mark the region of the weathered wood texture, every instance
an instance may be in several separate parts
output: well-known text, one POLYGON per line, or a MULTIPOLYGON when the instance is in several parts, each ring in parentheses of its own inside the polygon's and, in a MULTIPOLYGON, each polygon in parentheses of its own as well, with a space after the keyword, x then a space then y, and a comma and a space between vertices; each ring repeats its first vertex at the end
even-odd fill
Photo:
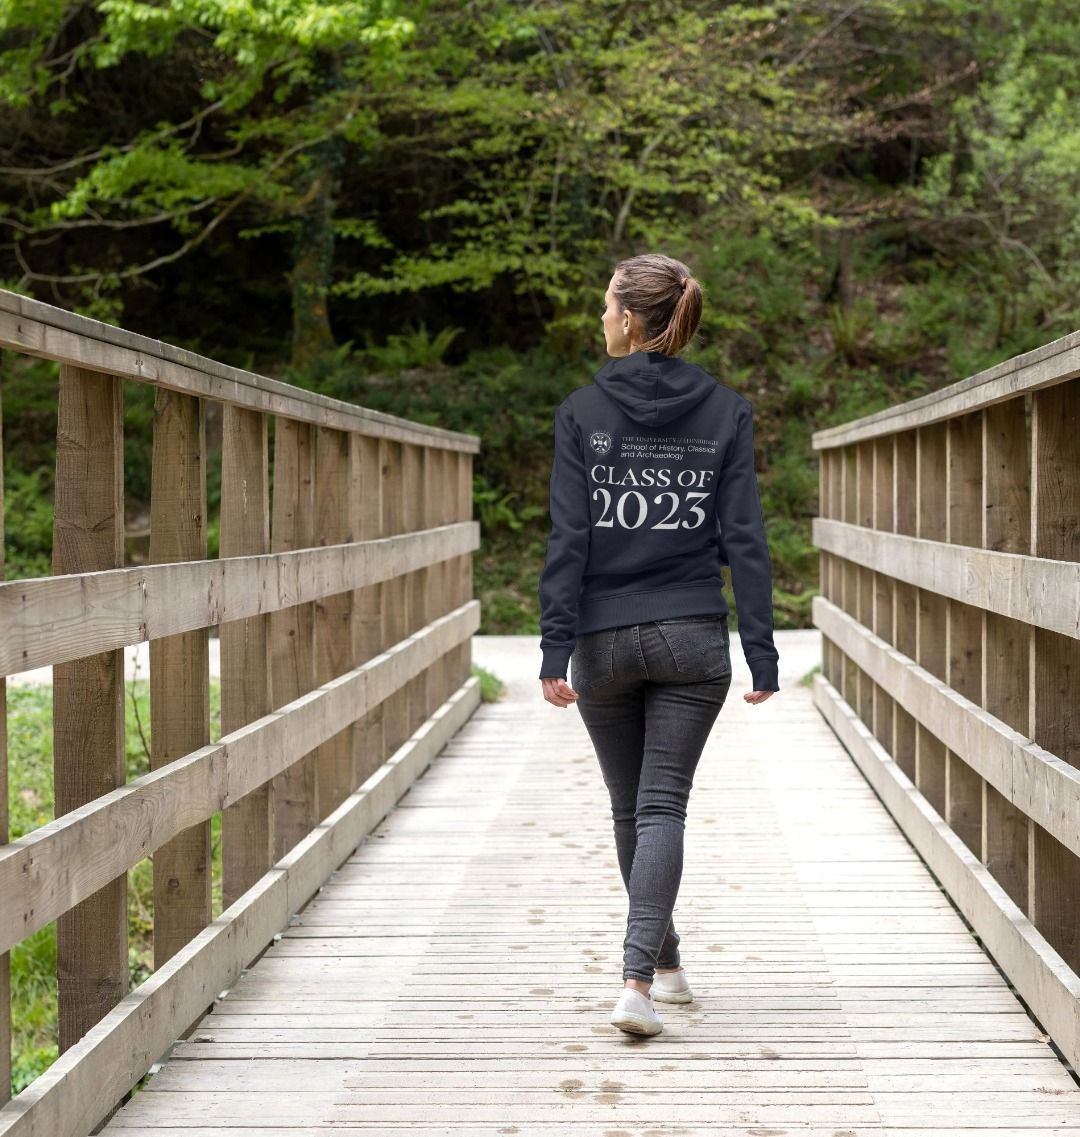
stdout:
MULTIPOLYGON (((65 366, 60 371, 57 435, 52 569, 55 574, 104 570, 123 564, 123 385, 113 377, 65 366)), ((53 667, 53 737, 55 816, 59 819, 125 782, 123 650, 108 650, 58 663, 53 667)), ((57 986, 60 1051, 66 1050, 123 998, 128 989, 126 872, 121 870, 98 882, 95 892, 75 903, 65 903, 57 912, 57 986)), ((15 853, 20 843, 15 842, 3 849, 5 857, 15 853)), ((51 882, 54 891, 67 874, 61 871, 51 882)))
POLYGON ((824 633, 823 674, 815 680, 815 698, 904 828, 1065 1054, 1080 1064, 1080 634, 1080 332, 931 395, 813 435, 821 458, 822 516, 814 520, 813 538, 821 550, 823 590, 813 603, 813 622, 824 633), (850 504, 866 495, 878 503, 869 514, 850 504), (867 444, 876 448, 872 465, 859 460, 867 444), (857 593, 849 583, 868 581, 857 593))
POLYGON ((10 1097, 8 950, 53 921, 57 922, 60 1059, 0 1112, 0 1134, 75 1135, 106 1117, 157 1057, 203 1013, 216 992, 262 951, 288 914, 287 901, 302 903, 398 795, 479 700, 467 667, 443 683, 447 658, 457 660, 479 624, 479 604, 438 586, 451 566, 468 562, 480 539, 469 504, 447 511, 424 503, 424 471, 470 465, 479 439, 351 406, 0 290, 0 344, 60 363, 53 567, 49 579, 0 581, 0 691, 8 674, 53 667, 56 820, 8 843, 6 760, 0 781, 0 1103, 10 1097), (123 383, 125 377, 155 385, 150 564, 124 568, 123 383), (125 784, 123 649, 144 640, 150 645, 150 772, 125 784), (154 975, 129 994, 126 871, 149 855, 154 861, 154 975), (207 399, 222 402, 220 556, 207 557, 207 399), (209 630, 221 625, 222 738, 209 740, 209 630), (222 919, 212 922, 211 821, 222 812, 222 919), (385 486, 379 459, 384 446, 398 458, 385 486), (382 712, 388 699, 401 709, 388 738, 382 712), (400 457, 407 449, 413 474, 406 486, 400 457))
POLYGON ((798 681, 818 660, 818 634, 780 631, 781 696, 756 709, 739 698, 751 685, 736 644, 733 688, 699 764, 687 819, 685 861, 675 921, 694 1002, 657 1005, 665 1031, 651 1040, 624 1035, 607 1022, 620 988, 627 899, 616 861, 607 792, 578 712, 553 708, 540 699, 534 637, 478 637, 475 657, 509 686, 503 702, 482 705, 432 765, 250 970, 237 981, 105 1129, 107 1137, 271 1135, 270 1122, 288 1137, 333 1132, 488 1137, 504 1134, 684 1134, 691 1137, 967 1135, 998 1134, 1051 1137, 1080 1131, 1080 1088, 879 802, 798 681))

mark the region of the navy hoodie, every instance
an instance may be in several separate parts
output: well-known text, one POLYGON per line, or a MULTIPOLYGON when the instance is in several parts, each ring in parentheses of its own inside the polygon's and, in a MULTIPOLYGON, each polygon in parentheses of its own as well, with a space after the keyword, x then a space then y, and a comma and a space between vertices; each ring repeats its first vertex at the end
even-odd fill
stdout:
POLYGON ((539 677, 566 677, 577 635, 596 630, 679 616, 727 612, 720 564, 729 564, 738 612, 739 636, 755 690, 778 690, 778 653, 773 643, 771 563, 756 477, 752 405, 746 398, 721 384, 700 367, 664 353, 636 351, 605 363, 591 385, 573 390, 555 410, 554 455, 550 481, 551 529, 539 585, 542 666, 539 677))

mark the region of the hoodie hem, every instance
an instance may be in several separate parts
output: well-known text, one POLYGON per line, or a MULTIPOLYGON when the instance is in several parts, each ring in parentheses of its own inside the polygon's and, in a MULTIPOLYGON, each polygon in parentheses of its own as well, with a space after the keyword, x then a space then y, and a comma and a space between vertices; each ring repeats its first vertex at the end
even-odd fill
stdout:
POLYGON ((683 585, 580 599, 578 614, 577 634, 666 618, 697 615, 728 615, 729 609, 719 583, 706 583, 699 585, 683 585))

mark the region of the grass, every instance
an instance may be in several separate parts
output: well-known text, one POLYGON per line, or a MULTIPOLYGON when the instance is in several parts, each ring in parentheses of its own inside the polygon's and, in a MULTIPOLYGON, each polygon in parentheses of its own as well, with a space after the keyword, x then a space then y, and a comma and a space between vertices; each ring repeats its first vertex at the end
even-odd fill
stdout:
MULTIPOLYGON (((52 687, 48 685, 9 685, 7 695, 10 830, 14 840, 54 819, 53 776, 52 687)), ((56 926, 54 922, 38 930, 11 950, 11 971, 13 1038, 13 1093, 17 1093, 47 1069, 58 1055, 56 963, 56 926)), ((151 859, 145 858, 128 870, 128 957, 131 988, 143 982, 153 971, 153 883, 151 859)), ((126 767, 129 781, 149 771, 150 715, 149 680, 134 678, 126 683, 125 701, 126 767)), ((211 819, 213 914, 221 912, 221 868, 220 813, 211 819)), ((210 683, 211 741, 220 738, 220 683, 215 680, 210 683)))
POLYGON ((502 698, 505 693, 505 686, 493 672, 474 664, 471 672, 479 678, 482 702, 495 702, 502 698))

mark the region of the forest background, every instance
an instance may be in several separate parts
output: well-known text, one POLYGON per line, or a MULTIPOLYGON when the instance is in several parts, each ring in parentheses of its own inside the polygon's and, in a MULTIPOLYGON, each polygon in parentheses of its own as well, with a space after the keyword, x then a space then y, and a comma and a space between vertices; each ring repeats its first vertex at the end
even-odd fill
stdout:
MULTIPOLYGON (((774 567, 776 627, 807 627, 819 560, 809 536, 819 497, 811 431, 930 391, 1080 327, 1080 15, 1072 0, 810 0, 770 4, 601 0, 313 1, 307 0, 0 0, 0 286, 358 404, 481 436, 473 491, 483 534, 475 575, 484 633, 539 633, 536 585, 545 550, 553 409, 606 360, 600 317, 605 287, 618 259, 646 250, 682 258, 702 284, 706 310, 689 357, 754 402, 760 481, 774 567)), ((57 374, 52 365, 1 351, 7 580, 50 572, 57 374)), ((125 384, 127 561, 147 559, 153 388, 125 384)), ((25 1017, 15 1088, 50 1061, 47 992, 38 1023, 25 1017)), ((50 979, 47 935, 13 959, 16 1000, 50 979)), ((12 837, 49 818, 45 773, 12 804, 12 837)), ((27 771, 49 762, 27 701, 27 771)), ((209 548, 216 556, 219 469, 210 461, 209 548)), ((210 407, 207 450, 220 446, 220 420, 210 407)))

